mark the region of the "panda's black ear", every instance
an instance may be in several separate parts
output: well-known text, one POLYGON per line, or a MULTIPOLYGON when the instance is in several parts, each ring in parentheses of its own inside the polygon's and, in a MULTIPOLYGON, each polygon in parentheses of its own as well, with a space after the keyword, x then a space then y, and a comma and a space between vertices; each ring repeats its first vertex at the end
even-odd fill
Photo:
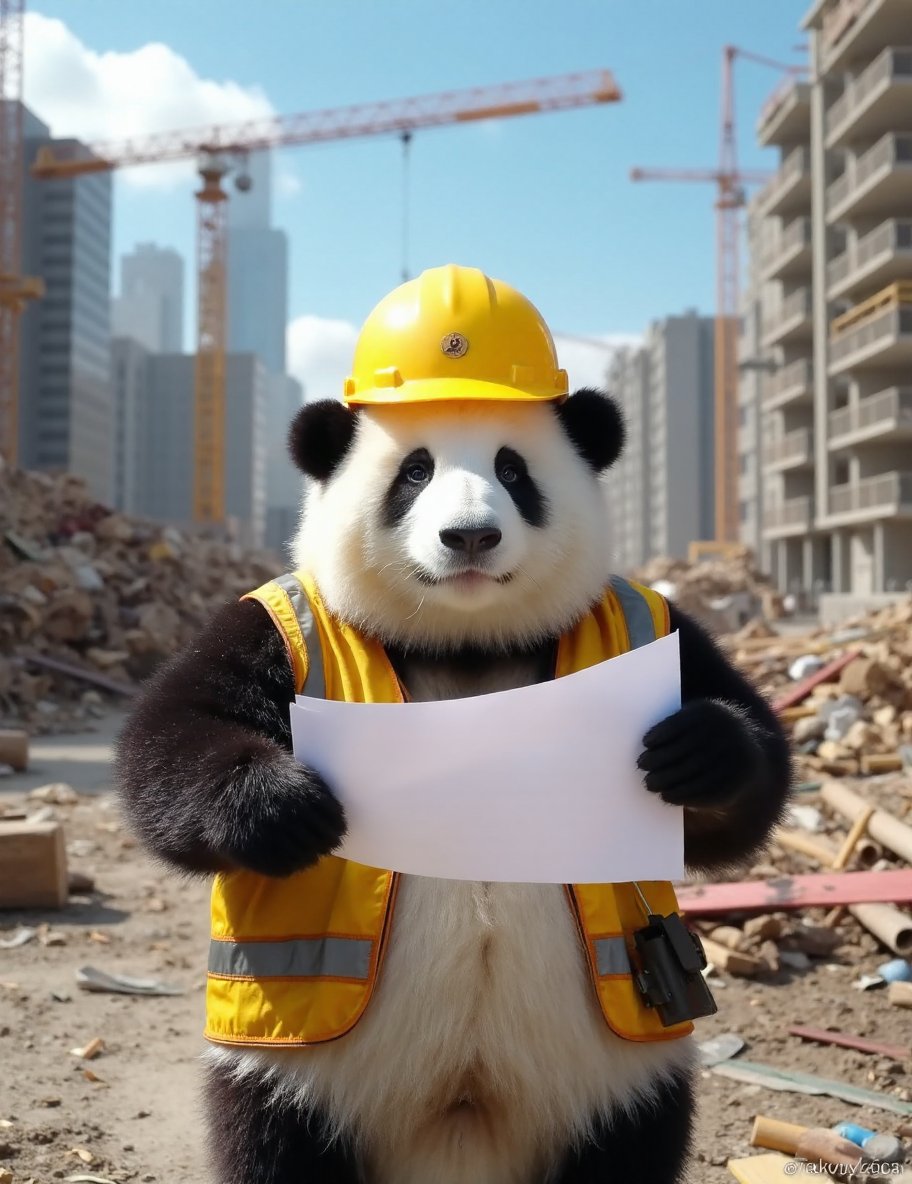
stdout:
POLYGON ((303 406, 297 413, 290 427, 288 439, 290 453, 296 465, 305 475, 320 481, 328 480, 344 458, 354 439, 357 424, 356 415, 340 402, 328 399, 303 406))
POLYGON ((622 415, 616 403, 607 393, 591 388, 584 388, 577 391, 556 408, 558 417, 569 439, 578 453, 596 473, 601 473, 615 462, 623 449, 625 438, 625 430, 622 415))

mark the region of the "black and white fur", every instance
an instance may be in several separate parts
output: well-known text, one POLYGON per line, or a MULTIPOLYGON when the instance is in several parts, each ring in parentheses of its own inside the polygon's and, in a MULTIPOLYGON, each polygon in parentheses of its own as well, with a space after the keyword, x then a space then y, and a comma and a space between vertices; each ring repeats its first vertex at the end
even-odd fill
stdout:
MULTIPOLYGON (((683 1177, 691 1125, 690 1040, 639 1044, 614 1037, 599 1012, 562 887, 550 885, 482 884, 403 877, 390 944, 374 998, 358 1025, 342 1039, 308 1049, 210 1051, 207 1085, 213 1158, 219 1184, 587 1184, 613 1179, 672 1184, 683 1177)), ((292 454, 312 482, 296 547, 296 562, 313 572, 329 610, 382 641, 413 700, 453 698, 520 686, 551 678, 558 637, 601 597, 610 573, 606 502, 597 478, 621 451, 623 427, 613 402, 595 391, 579 391, 562 405, 470 403, 351 411, 336 403, 311 404, 298 415, 291 433, 292 454)), ((183 870, 202 873, 244 867, 277 877, 305 867, 337 845, 344 832, 343 812, 321 777, 291 759, 288 708, 294 690, 283 643, 260 605, 246 601, 224 607, 190 651, 161 671, 145 692, 120 742, 120 778, 128 814, 152 851, 183 870)), ((647 733, 640 762, 647 791, 685 809, 686 858, 696 870, 727 868, 760 849, 783 807, 790 777, 787 743, 770 709, 694 622, 672 607, 672 627, 680 632, 683 708, 647 733)))

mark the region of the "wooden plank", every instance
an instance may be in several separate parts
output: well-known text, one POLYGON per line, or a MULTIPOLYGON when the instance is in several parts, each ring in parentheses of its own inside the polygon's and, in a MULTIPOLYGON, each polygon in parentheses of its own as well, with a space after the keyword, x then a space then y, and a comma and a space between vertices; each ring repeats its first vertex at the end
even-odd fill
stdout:
POLYGON ((904 1060, 912 1057, 912 1047, 879 1042, 851 1034, 800 1025, 791 1025, 788 1029, 789 1034, 814 1042, 833 1045, 884 1056, 897 1060, 904 1060))
POLYGON ((710 916, 739 911, 753 911, 762 912, 796 908, 822 907, 826 908, 862 903, 912 903, 912 868, 878 872, 870 871, 795 875, 763 880, 687 885, 676 889, 679 906, 688 916, 710 916))
POLYGON ((786 1165, 791 1165, 796 1162, 790 1157, 776 1153, 770 1153, 744 1158, 729 1160, 727 1164, 728 1170, 740 1184, 781 1184, 794 1179, 794 1171, 785 1172, 786 1165))
POLYGON ((0 909, 23 908, 58 908, 66 905, 68 898, 68 882, 63 827, 57 822, 0 822, 0 909))
POLYGON ((800 681, 786 692, 773 701, 773 709, 778 712, 785 708, 793 706, 803 701, 817 685, 829 681, 854 659, 862 654, 861 650, 856 648, 848 651, 832 661, 813 674, 800 681))

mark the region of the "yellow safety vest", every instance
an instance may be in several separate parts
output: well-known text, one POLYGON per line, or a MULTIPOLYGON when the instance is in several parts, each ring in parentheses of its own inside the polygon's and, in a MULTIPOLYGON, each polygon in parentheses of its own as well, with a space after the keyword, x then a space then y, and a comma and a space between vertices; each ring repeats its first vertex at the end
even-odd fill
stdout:
MULTIPOLYGON (((393 920, 398 874, 326 855, 312 867, 280 880, 244 870, 216 876, 212 894, 212 934, 207 985, 207 1038, 215 1043, 261 1046, 300 1046, 336 1039, 353 1029, 373 994, 393 920)), ((383 646, 329 614, 309 573, 296 571, 245 596, 262 603, 285 641, 297 692, 345 702, 403 702, 403 692, 383 646), (304 634, 313 628, 309 651, 304 634)), ((596 995, 606 1022, 618 1036, 638 1042, 678 1039, 693 1030, 690 1022, 664 1028, 655 1010, 646 1007, 632 977, 638 962, 632 933, 647 924, 642 903, 633 883, 567 886, 568 904, 576 920, 596 995)), ((613 580, 600 603, 559 641, 555 677, 577 672, 669 633, 668 606, 656 592, 621 580, 613 580)), ((639 884, 652 912, 665 915, 678 910, 671 883, 651 881, 639 884)))

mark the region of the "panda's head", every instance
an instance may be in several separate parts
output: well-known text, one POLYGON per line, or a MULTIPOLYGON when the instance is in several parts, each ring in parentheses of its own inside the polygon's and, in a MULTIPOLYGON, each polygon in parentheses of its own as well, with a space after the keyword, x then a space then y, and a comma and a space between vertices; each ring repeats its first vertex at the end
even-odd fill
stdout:
POLYGON ((466 645, 506 649, 558 635, 578 619, 601 594, 610 572, 606 505, 598 477, 619 456, 624 430, 616 405, 604 394, 586 388, 560 403, 457 402, 352 409, 330 400, 303 407, 291 427, 290 442, 293 459, 311 483, 295 548, 296 563, 312 571, 328 609, 381 640, 408 649, 443 651, 466 645))

